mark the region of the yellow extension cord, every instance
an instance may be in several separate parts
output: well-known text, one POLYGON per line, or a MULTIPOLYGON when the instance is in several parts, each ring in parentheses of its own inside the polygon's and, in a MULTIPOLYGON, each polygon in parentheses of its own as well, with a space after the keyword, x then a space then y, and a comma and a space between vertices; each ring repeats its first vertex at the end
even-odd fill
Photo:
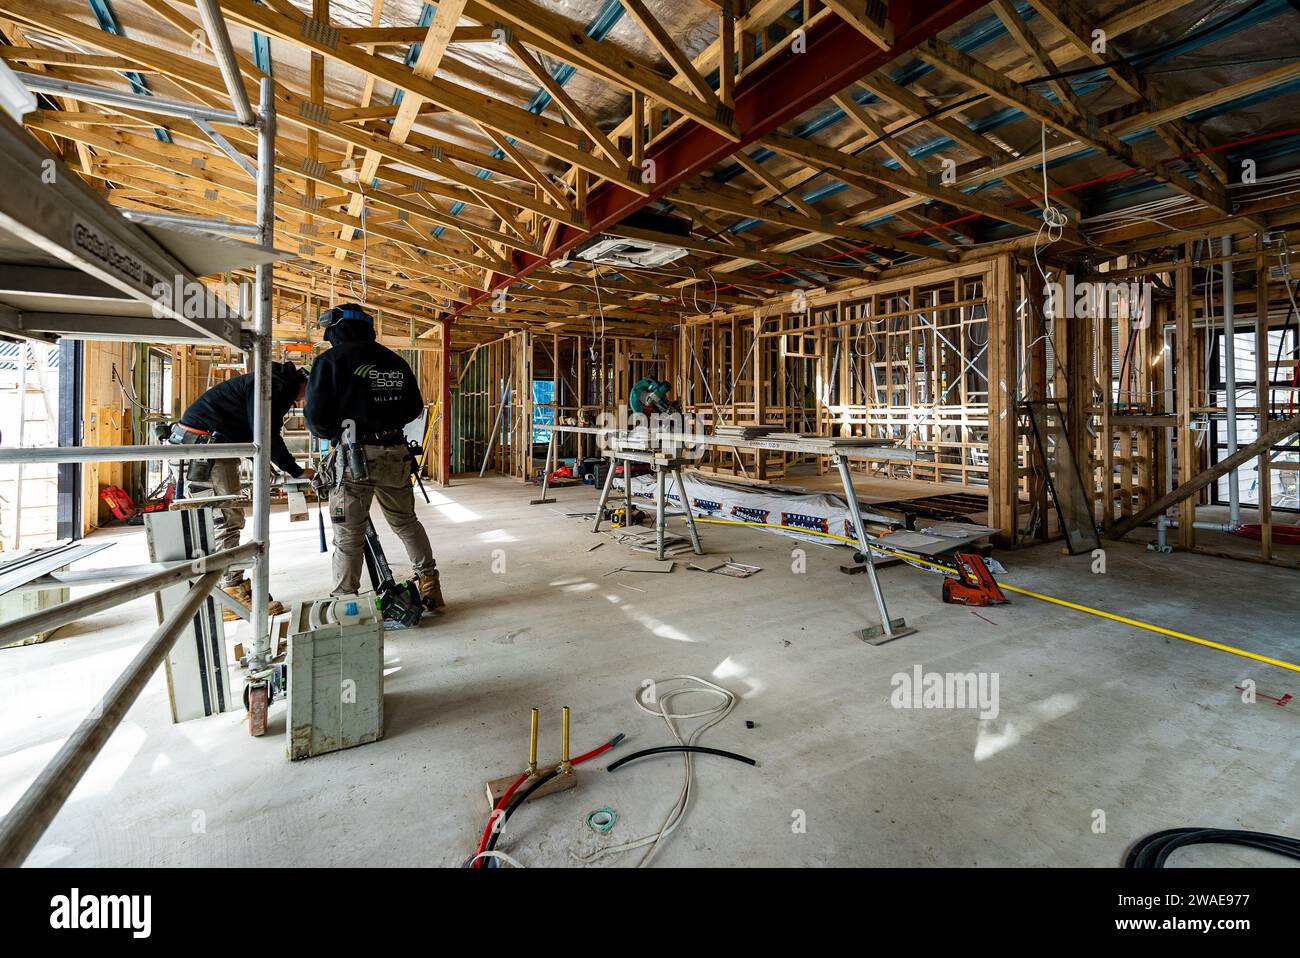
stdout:
MULTIPOLYGON (((1155 633, 1287 670, 1300 673, 1300 665, 1248 651, 1243 649, 1155 625, 1007 584, 999 581, 999 587, 1011 592, 1155 633)), ((856 539, 778 524, 702 518, 696 517, 695 522, 773 528, 842 541, 856 547, 860 544, 856 539)), ((871 550, 910 562, 933 568, 948 574, 954 571, 949 567, 910 555, 896 552, 874 544, 871 550)))

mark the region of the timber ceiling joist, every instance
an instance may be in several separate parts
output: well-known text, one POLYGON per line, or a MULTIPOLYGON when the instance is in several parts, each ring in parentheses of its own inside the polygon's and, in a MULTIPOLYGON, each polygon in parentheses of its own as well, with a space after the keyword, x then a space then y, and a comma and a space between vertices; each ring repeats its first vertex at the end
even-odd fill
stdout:
MULTIPOLYGON (((221 0, 250 97, 268 72, 278 105, 276 244, 299 258, 274 267, 283 288, 321 301, 364 298, 419 337, 452 320, 453 344, 512 328, 649 334, 705 309, 744 309, 799 285, 808 288, 887 275, 926 261, 953 263, 1009 244, 1041 243, 1045 206, 1065 212, 1059 251, 1151 243, 1159 225, 1115 218, 1124 194, 1171 203, 1170 220, 1203 224, 1244 221, 1257 228, 1287 220, 1295 204, 1278 192, 1243 189, 1236 146, 1267 141, 1274 176, 1287 170, 1284 113, 1260 110, 1270 97, 1294 95, 1300 64, 1287 58, 1300 37, 1300 16, 1280 0, 221 0), (686 256, 657 270, 594 266, 572 256, 596 236, 667 243, 686 256), (683 218, 688 234, 664 233, 627 217, 644 209, 683 218), (1228 61, 1246 47, 1267 65, 1228 61)), ((254 221, 252 130, 219 131, 151 111, 146 92, 129 108, 46 94, 26 127, 122 209, 254 221)), ((226 106, 227 95, 193 3, 181 0, 95 0, 118 24, 112 31, 84 0, 0 0, 0 56, 12 69, 57 80, 128 90, 147 84, 154 95, 208 106, 226 106)))

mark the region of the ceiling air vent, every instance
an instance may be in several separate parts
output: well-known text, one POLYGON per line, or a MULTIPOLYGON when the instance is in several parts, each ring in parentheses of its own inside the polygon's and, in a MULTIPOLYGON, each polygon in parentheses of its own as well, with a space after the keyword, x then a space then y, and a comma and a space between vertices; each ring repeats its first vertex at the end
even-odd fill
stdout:
POLYGON ((643 210, 626 217, 620 224, 654 236, 623 237, 605 233, 594 237, 574 250, 573 257, 597 264, 628 268, 650 268, 663 266, 687 255, 687 250, 672 241, 677 236, 685 237, 690 235, 690 222, 680 217, 643 210))
POLYGON ((666 265, 686 255, 687 251, 680 247, 662 243, 628 239, 614 236, 601 235, 578 249, 574 254, 577 258, 597 264, 628 268, 651 268, 666 265))

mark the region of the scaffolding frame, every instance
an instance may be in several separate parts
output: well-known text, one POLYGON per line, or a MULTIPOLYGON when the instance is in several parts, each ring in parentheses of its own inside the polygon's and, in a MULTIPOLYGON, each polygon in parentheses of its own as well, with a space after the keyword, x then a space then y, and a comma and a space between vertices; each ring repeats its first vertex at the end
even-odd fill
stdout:
MULTIPOLYGON (((236 548, 201 557, 184 567, 140 575, 118 585, 0 626, 0 636, 52 628, 159 590, 184 578, 192 583, 183 603, 162 621, 139 652, 0 824, 0 868, 21 865, 202 603, 217 585, 225 567, 253 558, 251 651, 246 666, 253 734, 264 734, 272 653, 268 618, 273 258, 262 254, 256 265, 252 335, 240 329, 238 317, 190 317, 155 298, 152 280, 162 277, 198 280, 141 229, 95 195, 12 121, 0 117, 0 136, 7 141, 0 155, 21 179, 54 168, 55 192, 5 190, 0 227, 11 235, 7 247, 51 256, 88 274, 95 296, 102 300, 129 298, 152 309, 153 321, 98 315, 48 315, 38 330, 18 308, 0 307, 0 329, 28 339, 57 335, 134 340, 183 324, 175 335, 182 341, 223 342, 251 354, 256 396, 253 443, 180 446, 13 448, 0 450, 0 463, 146 461, 252 456, 253 462, 253 540, 236 548), (128 270, 114 269, 118 257, 94 258, 95 244, 77 240, 92 232, 114 244, 114 250, 133 256, 128 270)), ((274 254, 276 113, 273 80, 261 78, 257 110, 250 104, 221 9, 216 0, 199 0, 198 6, 235 111, 193 106, 192 115, 209 123, 234 123, 257 130, 257 235, 251 251, 274 254)), ((104 97, 130 97, 130 103, 156 105, 154 96, 101 90, 104 97)))

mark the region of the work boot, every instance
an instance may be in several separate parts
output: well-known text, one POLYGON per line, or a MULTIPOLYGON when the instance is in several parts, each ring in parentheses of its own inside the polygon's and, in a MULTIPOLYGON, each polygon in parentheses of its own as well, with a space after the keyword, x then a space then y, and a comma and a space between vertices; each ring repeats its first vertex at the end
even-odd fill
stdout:
MULTIPOLYGON (((246 578, 231 586, 223 586, 222 590, 242 605, 251 610, 251 582, 246 578)), ((282 604, 268 596, 268 617, 283 613, 285 610, 282 604)), ((223 606, 222 613, 223 621, 227 622, 238 621, 241 617, 234 611, 223 606)))
MULTIPOLYGON (((251 583, 246 577, 232 585, 221 585, 222 591, 242 605, 246 607, 251 606, 251 583)), ((237 613, 223 605, 222 610, 223 622, 237 621, 240 617, 237 613)))
POLYGON ((426 606, 440 612, 446 606, 441 590, 439 572, 436 570, 430 574, 417 576, 417 587, 421 597, 426 606))

